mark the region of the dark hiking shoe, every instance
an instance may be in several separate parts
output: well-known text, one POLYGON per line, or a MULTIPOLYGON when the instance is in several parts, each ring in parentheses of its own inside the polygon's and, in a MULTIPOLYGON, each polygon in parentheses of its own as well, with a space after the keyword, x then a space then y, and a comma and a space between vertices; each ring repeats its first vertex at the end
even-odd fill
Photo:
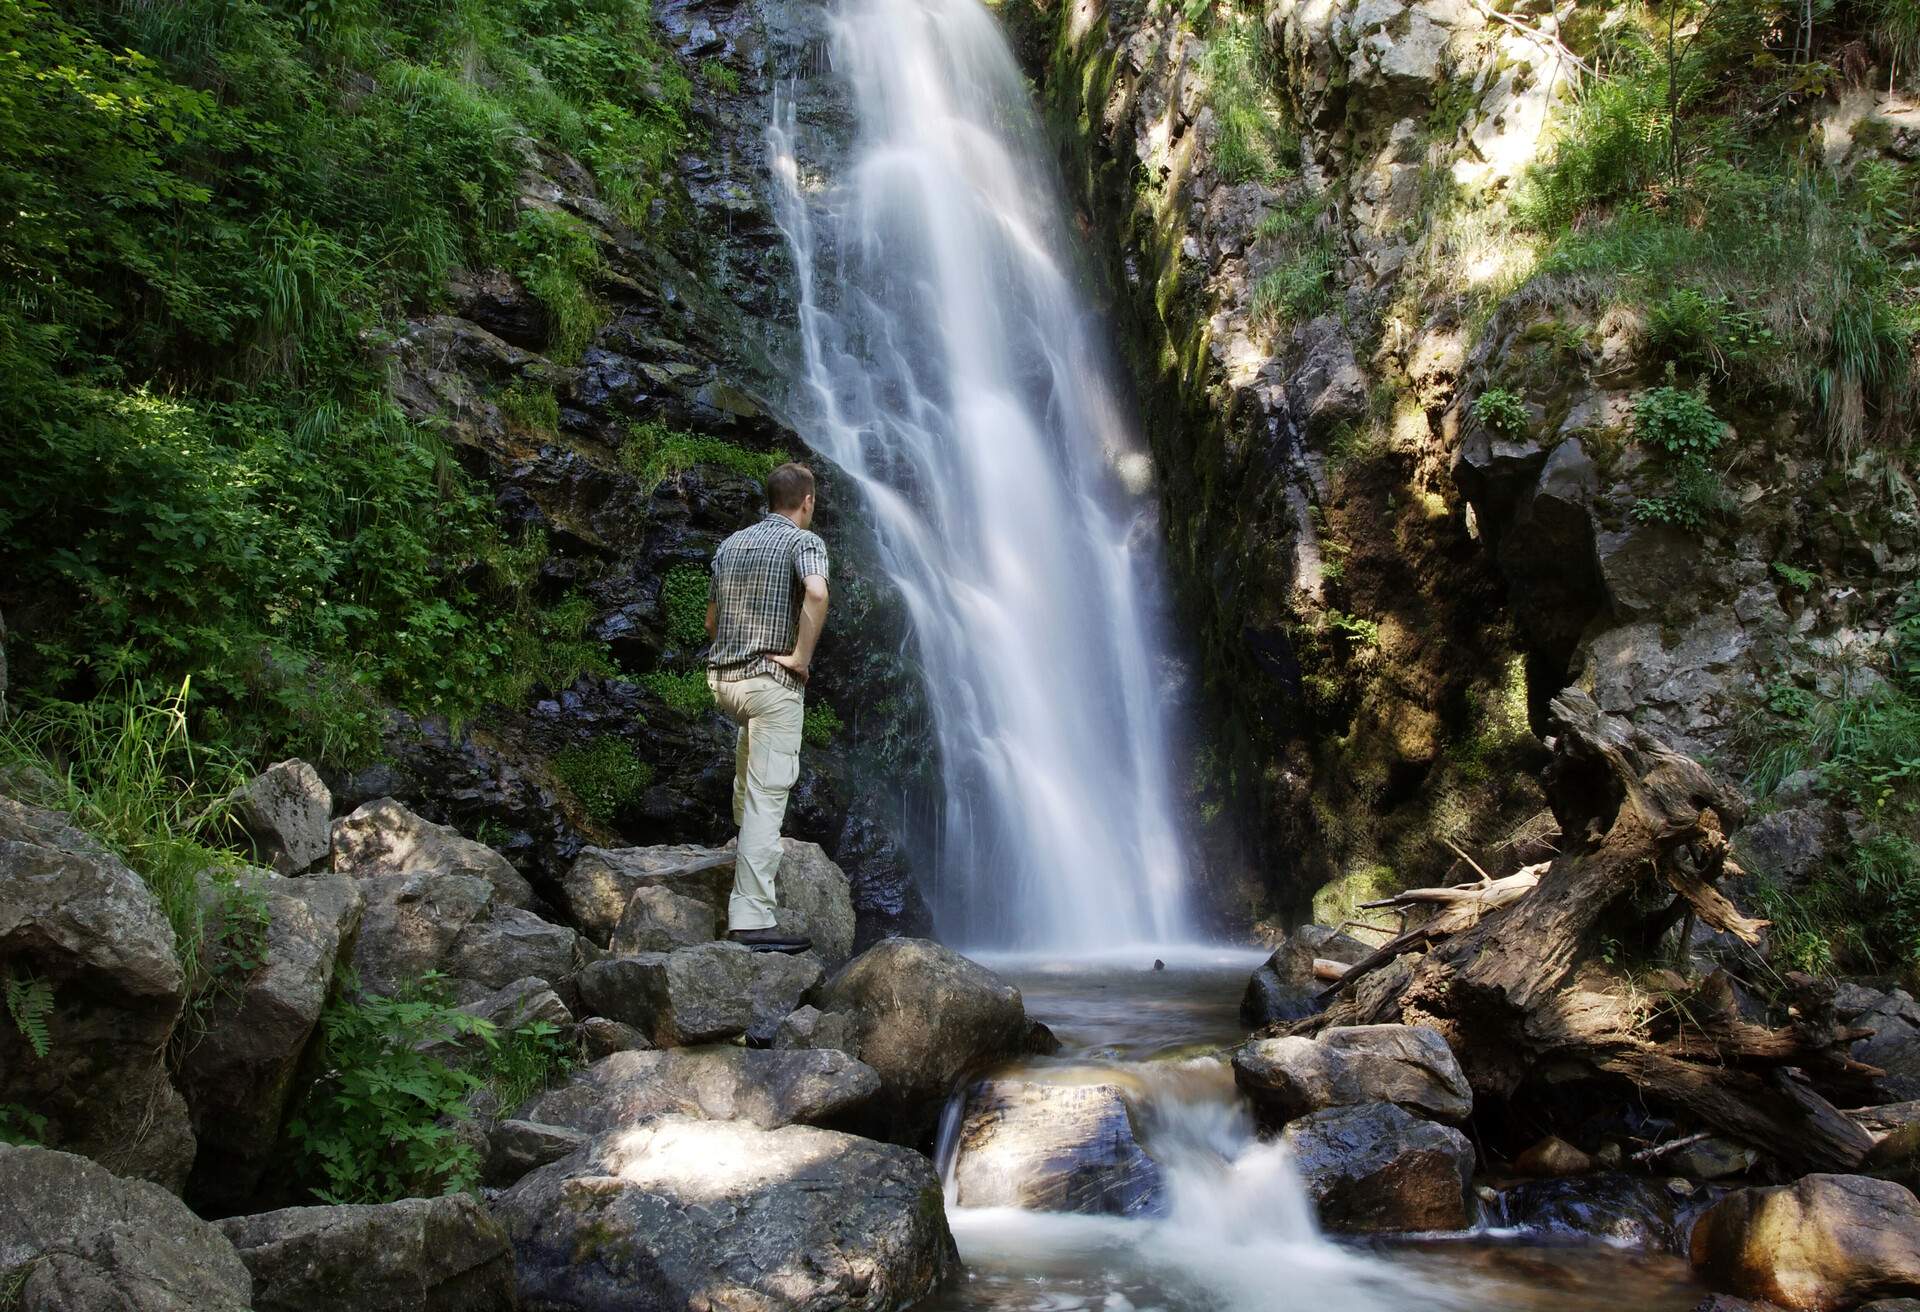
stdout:
POLYGON ((798 954, 810 950, 814 944, 805 936, 770 928, 766 929, 728 931, 726 941, 743 945, 755 950, 798 954))

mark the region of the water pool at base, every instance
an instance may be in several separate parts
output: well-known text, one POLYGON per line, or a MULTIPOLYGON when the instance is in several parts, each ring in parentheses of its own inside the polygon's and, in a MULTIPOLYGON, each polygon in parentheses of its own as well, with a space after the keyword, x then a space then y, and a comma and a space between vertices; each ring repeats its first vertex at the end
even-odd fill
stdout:
POLYGON ((1121 958, 1053 964, 1031 957, 983 958, 1021 986, 1030 1015, 1047 1023, 1062 1042, 1061 1052, 994 1073, 1027 1081, 1118 1084, 1127 1094, 1145 1147, 1165 1175, 1165 1207, 1159 1216, 1115 1217, 950 1206, 950 1218, 966 1271, 925 1308, 936 1312, 1491 1312, 1689 1312, 1705 1293, 1681 1258, 1545 1237, 1491 1237, 1483 1232, 1375 1242, 1320 1235, 1307 1198, 1281 1146, 1259 1141, 1224 1056, 1244 1036, 1236 1015, 1240 992, 1259 957, 1251 953, 1161 950, 1167 969, 1155 971, 1151 949, 1121 958))

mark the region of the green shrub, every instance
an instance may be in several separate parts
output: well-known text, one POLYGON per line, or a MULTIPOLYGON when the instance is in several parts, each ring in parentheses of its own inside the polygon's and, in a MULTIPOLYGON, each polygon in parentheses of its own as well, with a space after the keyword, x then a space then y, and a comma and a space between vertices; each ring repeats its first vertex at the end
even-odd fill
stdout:
POLYGON ((577 797, 590 816, 602 823, 612 823, 643 794, 653 779, 653 765, 639 758, 632 746, 624 740, 613 737, 600 737, 587 744, 571 744, 554 756, 552 763, 553 772, 577 797))
POLYGON ((1524 401, 1516 391, 1501 387, 1493 387, 1482 391, 1475 399, 1472 409, 1473 417, 1487 428, 1504 435, 1517 436, 1525 433, 1530 425, 1530 418, 1524 401))
POLYGON ((8 416, 0 459, 15 475, 0 491, 0 572, 16 595, 62 598, 13 655, 15 680, 31 692, 75 698, 126 677, 171 684, 194 675, 196 730, 243 750, 337 761, 371 754, 383 728, 376 697, 418 714, 467 715, 510 657, 530 613, 471 583, 471 567, 501 546, 490 498, 450 458, 443 440, 393 407, 382 368, 362 344, 403 313, 432 308, 453 268, 514 267, 549 308, 563 355, 592 333, 593 242, 571 217, 516 209, 526 139, 534 136, 587 161, 618 208, 642 216, 670 179, 689 91, 642 4, 578 0, 477 0, 452 6, 192 0, 163 4, 61 5, 24 0, 0 8, 0 212, 0 402, 8 416))
POLYGON ((482 1078, 435 1055, 442 1046, 473 1037, 491 1049, 498 1046, 493 1024, 452 1007, 440 976, 429 974, 405 996, 392 998, 360 993, 350 978, 328 1003, 321 1019, 321 1074, 286 1129, 297 1155, 296 1174, 318 1199, 331 1203, 381 1203, 433 1191, 452 1193, 471 1189, 478 1182, 479 1155, 452 1123, 470 1118, 467 1097, 485 1086, 482 1078))
POLYGON ((1671 490, 1665 494, 1639 497, 1631 508, 1632 517, 1642 522, 1667 524, 1697 533, 1703 531, 1714 518, 1731 510, 1733 502, 1720 477, 1702 460, 1696 457, 1687 457, 1673 463, 1671 490))
POLYGON ((714 703, 712 692, 707 683, 705 671, 700 669, 679 672, 657 671, 642 675, 638 682, 651 691, 675 711, 688 716, 698 715, 712 708, 714 703))
POLYGON ((832 739, 843 727, 842 722, 832 707, 824 701, 808 704, 805 710, 803 724, 803 741, 810 746, 823 749, 829 745, 832 739))
MULTIPOLYGON (((46 1117, 18 1104, 0 1103, 0 1142, 20 1146, 38 1146, 44 1144, 49 1123, 46 1117)), ((4 1295, 6 1288, 4 1278, 0 1278, 0 1295, 4 1295)), ((0 1307, 5 1307, 4 1297, 0 1297, 0 1307)))
POLYGON ((679 565, 669 570, 662 583, 662 601, 667 620, 667 634, 671 641, 698 647, 707 641, 705 626, 711 577, 709 569, 694 565, 679 565))
POLYGON ((557 431, 559 424, 559 401, 551 386, 535 384, 526 380, 518 380, 499 394, 497 400, 502 413, 510 423, 535 433, 551 434, 557 431))
POLYGON ((700 463, 717 466, 762 483, 774 468, 792 458, 784 451, 752 452, 720 438, 689 434, 656 420, 629 426, 627 439, 619 453, 623 466, 644 486, 651 489, 700 463))
POLYGON ((1680 389, 1670 384, 1643 392, 1635 404, 1635 437, 1675 457, 1703 459, 1714 452, 1721 443, 1724 425, 1698 391, 1680 389))

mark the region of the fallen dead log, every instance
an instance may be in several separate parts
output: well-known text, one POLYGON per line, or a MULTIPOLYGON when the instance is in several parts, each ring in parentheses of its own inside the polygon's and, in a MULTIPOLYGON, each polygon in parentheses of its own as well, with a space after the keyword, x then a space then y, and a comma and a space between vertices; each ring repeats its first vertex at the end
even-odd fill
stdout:
POLYGON ((1726 832, 1744 818, 1744 805, 1694 761, 1600 709, 1582 691, 1568 690, 1552 703, 1553 754, 1544 782, 1562 834, 1561 853, 1524 887, 1491 880, 1399 895, 1401 905, 1437 908, 1431 918, 1357 963, 1326 993, 1328 1009, 1293 1028, 1308 1033, 1330 1025, 1400 1022, 1431 1026, 1447 1036, 1478 1094, 1506 1098, 1542 1066, 1622 1081, 1716 1131, 1764 1150, 1802 1171, 1856 1168, 1873 1144, 1870 1136, 1826 1096, 1865 1092, 1866 1069, 1845 1056, 1852 1032, 1834 1023, 1829 994, 1802 977, 1789 1024, 1772 1028, 1741 1019, 1725 977, 1694 982, 1675 976, 1651 991, 1620 961, 1650 958, 1665 935, 1689 915, 1751 944, 1766 923, 1743 915, 1716 885, 1741 873, 1727 855, 1726 832))

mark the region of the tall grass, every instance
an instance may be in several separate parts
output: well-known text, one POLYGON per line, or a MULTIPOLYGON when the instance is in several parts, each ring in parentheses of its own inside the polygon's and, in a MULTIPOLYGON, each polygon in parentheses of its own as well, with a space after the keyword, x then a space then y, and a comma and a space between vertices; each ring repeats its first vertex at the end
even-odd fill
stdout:
POLYGON ((0 726, 0 764, 13 768, 11 779, 41 781, 28 800, 66 813, 74 823, 121 857, 144 880, 173 929, 176 949, 191 990, 204 980, 204 946, 208 933, 200 877, 210 874, 228 883, 243 861, 225 845, 231 831, 227 795, 248 776, 239 761, 191 742, 186 711, 189 688, 187 683, 155 695, 136 682, 85 703, 39 701, 0 726))

